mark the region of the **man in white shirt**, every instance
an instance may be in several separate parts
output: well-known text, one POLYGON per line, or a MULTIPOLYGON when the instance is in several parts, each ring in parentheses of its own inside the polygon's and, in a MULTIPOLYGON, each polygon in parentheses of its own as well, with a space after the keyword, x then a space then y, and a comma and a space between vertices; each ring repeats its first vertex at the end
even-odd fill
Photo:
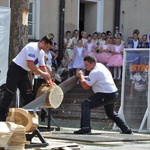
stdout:
POLYGON ((90 119, 91 108, 95 108, 100 106, 104 106, 106 114, 111 120, 113 120, 122 131, 122 133, 129 134, 133 133, 132 132, 131 130, 126 124, 114 111, 114 103, 116 102, 118 95, 118 90, 113 80, 112 76, 110 72, 103 64, 99 63, 97 63, 95 57, 88 55, 84 57, 84 64, 87 71, 90 71, 89 75, 86 79, 81 70, 78 70, 77 75, 78 76, 81 83, 81 86, 85 89, 89 89, 91 86, 95 94, 92 95, 87 99, 82 102, 81 107, 81 121, 80 125, 81 129, 77 131, 74 131, 74 134, 87 134, 91 132, 90 119))
POLYGON ((28 77, 28 72, 31 71, 37 74, 39 74, 45 79, 48 84, 50 79, 51 78, 49 73, 46 70, 44 59, 44 50, 50 49, 50 47, 52 43, 50 38, 48 37, 50 36, 45 36, 38 42, 32 42, 26 45, 20 52, 12 61, 12 62, 9 67, 7 74, 7 78, 6 83, 7 88, 5 92, 4 96, 0 104, 0 121, 5 121, 7 116, 9 106, 15 94, 17 88, 19 88, 22 98, 25 100, 24 106, 25 105, 30 102, 34 99, 32 87, 28 77), (38 65, 39 67, 35 66, 38 65))

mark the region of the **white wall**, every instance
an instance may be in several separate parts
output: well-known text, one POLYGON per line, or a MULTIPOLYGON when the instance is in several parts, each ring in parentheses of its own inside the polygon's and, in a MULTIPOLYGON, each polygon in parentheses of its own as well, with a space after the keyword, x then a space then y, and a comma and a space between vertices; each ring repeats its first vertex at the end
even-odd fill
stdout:
POLYGON ((45 35, 49 33, 54 33, 56 41, 57 41, 59 35, 58 31, 59 33, 59 0, 41 0, 40 7, 40 38, 41 38, 45 35))
POLYGON ((9 43, 10 27, 10 10, 9 8, 1 7, 0 8, 0 44, 1 42, 0 47, 0 65, 1 63, 0 68, 0 86, 6 82, 6 77, 8 66, 8 57, 9 43))
POLYGON ((109 30, 113 32, 114 24, 114 0, 104 0, 104 16, 103 20, 104 18, 103 22, 104 22, 103 26, 103 30, 105 33, 108 29, 109 30))
POLYGON ((150 0, 122 0, 121 3, 121 17, 120 23, 122 26, 121 30, 123 31, 124 35, 124 40, 126 40, 128 36, 132 36, 133 30, 135 29, 139 29, 140 31, 140 37, 144 34, 148 33, 149 35, 150 33, 150 26, 149 28, 150 20, 150 0), (122 13, 123 12, 124 10, 124 13, 122 13))
POLYGON ((78 5, 78 0, 66 0, 65 7, 65 19, 64 32, 67 32, 65 31, 70 30, 72 32, 76 29, 78 29, 78 20, 79 22, 78 18, 79 20, 78 16, 79 8, 78 9, 79 3, 78 5))
POLYGON ((0 0, 0 6, 8 7, 9 3, 8 5, 9 1, 10 0, 0 0))

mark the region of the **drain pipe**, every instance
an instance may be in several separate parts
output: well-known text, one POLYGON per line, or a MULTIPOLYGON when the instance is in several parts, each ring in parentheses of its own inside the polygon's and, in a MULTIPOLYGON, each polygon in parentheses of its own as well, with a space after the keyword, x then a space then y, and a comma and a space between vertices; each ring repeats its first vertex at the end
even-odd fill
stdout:
POLYGON ((64 24, 65 16, 64 18, 65 14, 65 0, 60 0, 59 16, 59 48, 58 61, 58 65, 59 65, 63 57, 63 45, 64 31, 64 24))
POLYGON ((121 0, 115 0, 115 5, 114 10, 115 8, 114 13, 114 34, 116 30, 120 30, 120 10, 121 4, 121 0))

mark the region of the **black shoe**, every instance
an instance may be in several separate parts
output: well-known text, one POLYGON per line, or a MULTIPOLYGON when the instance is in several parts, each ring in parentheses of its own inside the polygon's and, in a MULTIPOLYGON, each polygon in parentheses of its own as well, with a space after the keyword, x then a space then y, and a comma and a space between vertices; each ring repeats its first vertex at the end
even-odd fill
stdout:
POLYGON ((6 121, 6 117, 0 117, 0 122, 5 122, 6 121))
POLYGON ((0 122, 3 121, 1 122, 5 122, 7 117, 6 109, 5 112, 2 108, 1 106, 0 108, 0 122))
POLYGON ((45 123, 45 119, 41 119, 41 123, 45 123))
POLYGON ((4 122, 6 121, 6 116, 2 115, 4 116, 0 115, 0 123, 1 121, 4 122))
POLYGON ((84 127, 79 130, 77 131, 74 131, 74 134, 90 134, 91 132, 91 128, 87 127, 84 127))
POLYGON ((130 129, 126 131, 122 131, 121 134, 132 134, 134 133, 130 130, 132 129, 130 129))

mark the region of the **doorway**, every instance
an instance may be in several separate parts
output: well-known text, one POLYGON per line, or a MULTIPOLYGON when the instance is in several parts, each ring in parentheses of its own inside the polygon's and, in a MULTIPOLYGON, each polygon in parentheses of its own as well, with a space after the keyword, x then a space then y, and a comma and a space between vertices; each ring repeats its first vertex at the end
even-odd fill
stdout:
POLYGON ((79 38, 81 38, 81 31, 85 30, 84 29, 85 13, 85 3, 80 3, 79 16, 79 31, 80 35, 79 38))

